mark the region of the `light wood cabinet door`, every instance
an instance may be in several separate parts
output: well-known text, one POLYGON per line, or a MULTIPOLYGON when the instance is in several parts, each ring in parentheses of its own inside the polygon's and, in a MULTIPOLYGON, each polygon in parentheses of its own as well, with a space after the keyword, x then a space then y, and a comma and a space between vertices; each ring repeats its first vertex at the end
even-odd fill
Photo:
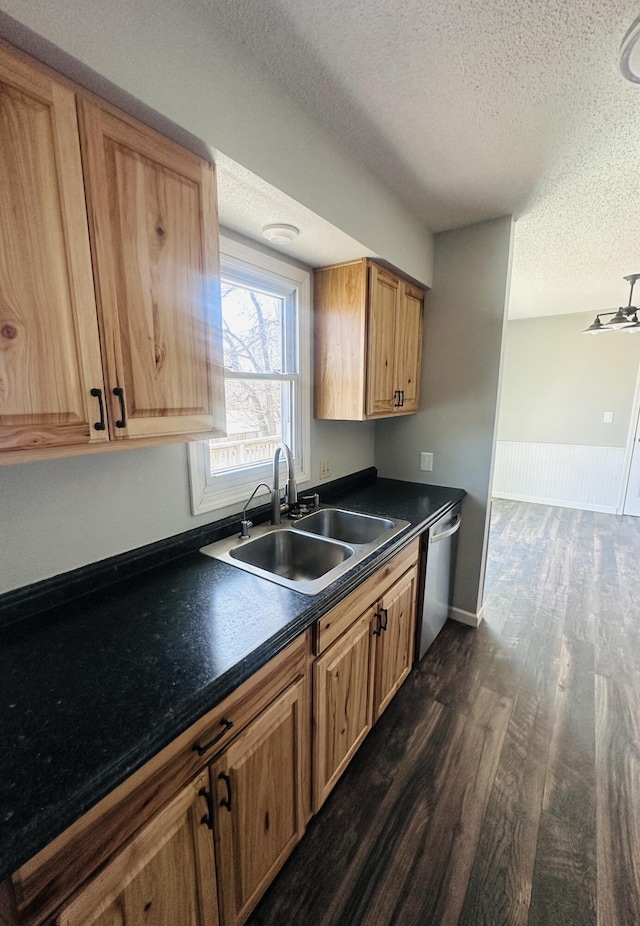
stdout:
POLYGON ((396 323, 399 314, 400 282, 398 278, 387 273, 375 264, 371 264, 369 270, 369 299, 368 322, 367 363, 367 392, 366 411, 368 416, 392 415, 398 402, 396 393, 394 368, 395 358, 396 323))
POLYGON ((408 283, 402 281, 401 294, 396 329, 394 368, 396 394, 400 393, 400 405, 395 410, 397 414, 415 413, 418 409, 419 398, 423 327, 423 311, 424 295, 422 291, 408 283))
POLYGON ((361 260, 317 269, 314 275, 314 289, 315 417, 326 419, 363 420, 413 413, 418 409, 422 342, 423 290, 366 258, 361 260))
POLYGON ((201 432, 224 432, 224 400, 220 347, 221 343, 215 174, 211 165, 130 118, 81 98, 79 102, 81 140, 99 316, 101 321, 112 439, 152 437, 201 432))
POLYGON ((372 726, 372 698, 371 669, 372 623, 376 608, 372 605, 314 664, 314 772, 313 776, 314 810, 319 810, 372 726))
POLYGON ((362 420, 365 416, 366 336, 367 266, 365 259, 337 266, 317 270, 314 275, 314 413, 317 418, 356 420, 362 420))
POLYGON ((388 590, 380 600, 376 618, 376 638, 374 680, 373 713, 374 722, 378 719, 410 672, 413 658, 417 577, 417 568, 413 568, 388 590))
POLYGON ((104 391, 74 92, 15 53, 0 47, 0 313, 0 452, 98 443, 109 439, 106 427, 100 430, 99 395, 91 396, 91 389, 104 391))
POLYGON ((207 825, 207 803, 202 793, 208 788, 209 780, 206 772, 199 776, 160 812, 65 906, 55 919, 56 926, 168 926, 219 926, 214 857, 213 836, 207 825))
POLYGON ((309 719, 305 711, 305 680, 300 680, 288 688, 246 728, 210 768, 216 808, 216 840, 221 919, 224 926, 243 923, 303 834, 305 823, 303 787, 308 777, 306 766, 308 759, 304 745, 307 741, 303 724, 309 719))

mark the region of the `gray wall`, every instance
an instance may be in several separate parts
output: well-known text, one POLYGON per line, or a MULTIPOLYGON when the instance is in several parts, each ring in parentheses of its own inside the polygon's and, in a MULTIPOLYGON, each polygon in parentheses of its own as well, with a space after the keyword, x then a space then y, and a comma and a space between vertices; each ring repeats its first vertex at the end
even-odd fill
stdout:
POLYGON ((464 487, 469 492, 464 504, 453 605, 463 611, 476 614, 481 604, 498 397, 502 338, 510 274, 513 224, 510 216, 435 235, 434 286, 426 301, 420 412, 412 417, 377 422, 375 460, 380 475, 417 482, 464 487), (434 469, 430 474, 419 470, 420 451, 434 452, 434 469))
MULTIPOLYGON (((298 108, 263 71, 257 69, 242 48, 216 28, 215 19, 205 3, 189 0, 176 4, 167 0, 109 0, 59 0, 55 3, 0 0, 0 34, 31 52, 56 56, 30 29, 205 142, 243 165, 413 276, 429 283, 432 265, 432 236, 424 225, 330 135, 298 108)), ((190 513, 186 448, 182 444, 70 459, 0 467, 0 592, 12 589, 195 527, 229 513, 229 508, 195 518, 190 513)), ((312 482, 318 482, 318 458, 330 458, 333 478, 374 464, 374 424, 312 421, 312 482)))
POLYGON ((640 335, 612 332, 592 337, 580 333, 593 322, 595 312, 514 320, 507 322, 498 434, 499 440, 596 446, 625 447, 627 439, 640 354, 640 335), (614 421, 609 424, 603 422, 604 411, 614 412, 614 421))
MULTIPOLYGON (((0 593, 67 571, 193 528, 241 509, 239 505, 195 517, 191 515, 186 444, 176 444, 155 448, 145 448, 74 458, 0 466, 0 593)), ((318 483, 318 461, 320 457, 331 459, 333 478, 374 465, 374 427, 373 423, 312 422, 312 483, 318 483)))
POLYGON ((213 4, 195 0, 61 0, 26 3, 22 0, 0 0, 0 10, 10 15, 0 17, 0 35, 45 59, 47 52, 34 36, 23 35, 17 24, 27 27, 139 100, 292 197, 371 250, 429 286, 432 281, 433 237, 423 224, 390 190, 286 95, 272 77, 254 63, 244 47, 217 26, 213 4))
MULTIPOLYGON (((173 444, 162 447, 144 448, 73 458, 0 466, 0 593, 91 563, 182 532, 239 511, 242 506, 237 504, 195 517, 191 514, 186 444, 173 444)), ((330 459, 332 479, 374 465, 374 423, 317 421, 311 419, 311 484, 319 484, 319 459, 330 459)), ((227 236, 248 244, 241 236, 225 231, 227 236)))

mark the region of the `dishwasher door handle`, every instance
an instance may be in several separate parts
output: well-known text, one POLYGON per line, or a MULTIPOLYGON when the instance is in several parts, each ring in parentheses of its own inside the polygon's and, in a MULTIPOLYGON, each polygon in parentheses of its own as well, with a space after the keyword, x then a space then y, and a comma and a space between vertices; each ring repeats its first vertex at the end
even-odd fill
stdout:
POLYGON ((458 513, 454 522, 451 527, 439 533, 430 536, 430 543, 435 543, 453 535, 459 530, 461 522, 461 514, 458 513))

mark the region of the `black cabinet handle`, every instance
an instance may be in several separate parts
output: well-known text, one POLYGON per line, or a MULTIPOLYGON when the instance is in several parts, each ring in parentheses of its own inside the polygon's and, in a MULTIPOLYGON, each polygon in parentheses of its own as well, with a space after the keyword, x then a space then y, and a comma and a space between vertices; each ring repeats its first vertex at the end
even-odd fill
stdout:
POLYGON ((404 389, 402 390, 400 390, 401 401, 400 402, 400 407, 404 407, 405 391, 404 389))
POLYGON ((382 607, 379 609, 380 623, 381 630, 386 631, 388 626, 388 609, 382 607), (382 620, 382 614, 384 614, 384 620, 382 620))
POLYGON ((223 772, 221 772, 218 777, 219 780, 223 780, 225 782, 227 790, 227 797, 220 800, 220 806, 226 807, 230 813, 232 809, 232 795, 231 782, 230 777, 223 772))
POLYGON ((191 748, 197 752, 199 756, 203 755, 224 736, 227 731, 233 727, 233 723, 225 718, 220 721, 220 725, 224 728, 211 740, 203 745, 197 743, 191 748))
POLYGON ((400 407, 400 390, 395 390, 394 393, 394 407, 400 407), (397 401, 395 400, 396 398, 397 396, 397 401))
POLYGON ((213 830, 213 823, 214 815, 212 793, 203 787, 199 791, 199 795, 205 798, 207 803, 208 813, 201 818, 201 824, 206 824, 210 830, 213 830))
POLYGON ((113 394, 119 398, 120 406, 121 418, 115 421, 115 426, 118 428, 126 428, 126 412, 124 396, 124 391, 122 387, 113 387, 113 394))
POLYGON ((93 425, 95 430, 100 431, 105 430, 105 419, 104 406, 102 394, 102 390, 98 388, 92 388, 90 391, 91 396, 98 399, 99 407, 100 420, 93 425))
POLYGON ((373 631, 373 635, 381 636, 382 626, 382 620, 381 615, 379 610, 375 614, 377 625, 373 631))

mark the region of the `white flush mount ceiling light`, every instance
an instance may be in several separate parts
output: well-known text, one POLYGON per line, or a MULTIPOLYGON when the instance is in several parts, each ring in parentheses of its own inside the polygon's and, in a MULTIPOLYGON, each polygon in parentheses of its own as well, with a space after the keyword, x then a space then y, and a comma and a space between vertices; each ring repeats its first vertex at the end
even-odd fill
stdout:
POLYGON ((285 224, 271 224, 266 226, 262 230, 263 236, 273 244, 284 245, 289 244, 299 236, 300 232, 298 228, 294 226, 285 224))
POLYGON ((624 37, 621 44, 619 55, 619 67, 622 74, 626 79, 633 83, 640 84, 640 16, 631 26, 624 37))
POLYGON ((628 275, 623 278, 629 282, 630 288, 628 305, 614 310, 602 312, 597 315, 594 321, 583 333, 595 335, 608 331, 622 330, 631 333, 640 332, 640 323, 638 319, 638 308, 632 305, 633 290, 636 283, 640 277, 640 273, 628 275), (612 316, 609 321, 601 322, 601 318, 605 316, 612 316))

